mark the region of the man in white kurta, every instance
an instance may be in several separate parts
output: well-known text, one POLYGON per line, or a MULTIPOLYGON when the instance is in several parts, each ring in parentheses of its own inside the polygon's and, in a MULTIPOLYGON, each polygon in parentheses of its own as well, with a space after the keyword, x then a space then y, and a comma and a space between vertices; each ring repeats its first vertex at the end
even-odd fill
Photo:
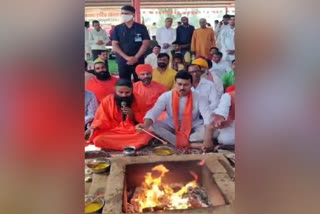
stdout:
POLYGON ((219 36, 220 37, 221 45, 220 51, 223 53, 223 60, 229 61, 229 62, 231 66, 231 62, 235 59, 235 16, 231 15, 233 16, 230 16, 229 25, 223 29, 219 36))
POLYGON ((85 60, 87 61, 91 56, 91 49, 89 39, 89 33, 88 29, 90 25, 88 21, 85 21, 85 30, 84 28, 85 34, 85 60))
MULTIPOLYGON (((234 145, 235 143, 235 120, 233 120, 230 126, 219 129, 214 133, 217 137, 218 143, 224 145, 234 145)), ((215 110, 214 112, 214 116, 215 122, 218 122, 218 116, 223 117, 222 121, 223 120, 227 120, 229 115, 231 104, 231 97, 229 93, 224 93, 226 94, 223 94, 220 100, 220 102, 218 106, 215 110)))
POLYGON ((165 26, 161 28, 158 29, 156 35, 156 39, 158 43, 161 47, 161 53, 169 53, 172 49, 172 44, 176 39, 176 29, 174 29, 171 27, 173 22, 172 18, 167 18, 165 21, 165 26))
POLYGON ((223 57, 222 53, 218 51, 218 52, 213 54, 212 61, 212 66, 209 71, 212 73, 213 73, 219 77, 221 80, 221 78, 223 74, 231 71, 232 69, 229 61, 226 61, 222 59, 223 57))
POLYGON ((153 67, 151 68, 157 68, 158 66, 158 58, 157 58, 160 52, 161 48, 159 45, 156 45, 153 49, 152 53, 148 55, 147 56, 145 59, 145 64, 149 64, 153 67))
POLYGON ((102 29, 101 29, 99 21, 95 20, 92 22, 94 29, 90 32, 89 36, 90 46, 91 44, 92 55, 93 61, 97 59, 99 54, 101 50, 106 50, 106 45, 109 41, 110 40, 107 35, 106 32, 102 29))
POLYGON ((202 77, 201 77, 204 71, 202 71, 200 66, 195 64, 191 64, 188 68, 188 72, 192 75, 193 79, 193 84, 192 91, 196 91, 199 95, 204 97, 208 101, 210 112, 213 112, 216 108, 217 107, 219 102, 219 98, 218 93, 213 83, 213 82, 210 81, 202 77))
POLYGON ((191 133, 189 137, 189 142, 192 149, 194 145, 198 145, 203 142, 202 149, 205 150, 213 146, 212 139, 212 130, 210 126, 211 118, 211 113, 209 107, 208 102, 205 97, 199 95, 198 92, 191 90, 192 84, 192 76, 188 72, 184 71, 179 71, 177 74, 175 84, 175 89, 167 92, 161 95, 158 99, 153 108, 149 110, 144 118, 144 124, 137 124, 137 131, 143 129, 147 130, 148 128, 152 126, 152 130, 159 136, 164 139, 171 144, 176 145, 176 140, 174 120, 173 109, 173 96, 174 90, 177 90, 179 94, 179 120, 180 126, 183 119, 183 117, 189 93, 192 93, 192 126, 191 133), (166 119, 160 121, 156 119, 165 111, 168 113, 166 119), (186 75, 188 79, 183 79, 186 75), (201 115, 203 119, 200 119, 200 115, 201 115))

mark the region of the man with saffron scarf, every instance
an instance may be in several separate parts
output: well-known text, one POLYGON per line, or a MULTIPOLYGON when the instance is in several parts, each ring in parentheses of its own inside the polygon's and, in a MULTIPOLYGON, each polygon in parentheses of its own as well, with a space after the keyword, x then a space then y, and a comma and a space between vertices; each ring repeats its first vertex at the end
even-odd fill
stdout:
POLYGON ((147 144, 151 138, 148 134, 136 132, 135 127, 136 122, 135 117, 135 113, 138 108, 137 103, 134 99, 133 92, 133 87, 132 82, 124 79, 120 79, 116 84, 115 90, 115 94, 109 95, 103 99, 98 108, 96 112, 95 117, 90 127, 90 134, 91 138, 90 141, 94 143, 96 147, 99 147, 105 149, 119 150, 123 150, 127 146, 134 146, 138 149, 147 144))
POLYGON ((114 93, 114 88, 115 84, 118 80, 118 78, 112 77, 106 68, 104 62, 96 62, 94 65, 94 73, 96 77, 94 78, 89 79, 85 86, 85 89, 94 93, 97 99, 98 103, 99 103, 108 95, 114 93))
POLYGON ((161 95, 152 109, 148 111, 144 119, 144 123, 136 126, 137 131, 148 130, 152 125, 152 129, 156 134, 164 139, 178 148, 188 149, 189 148, 201 148, 205 151, 213 147, 212 140, 212 129, 210 126, 210 114, 208 102, 205 97, 201 96, 196 92, 192 92, 192 76, 186 71, 179 71, 175 77, 175 89, 167 92, 161 95), (167 119, 160 121, 155 121, 165 109, 167 112, 167 119), (201 114, 204 120, 200 119, 201 114))
POLYGON ((154 81, 152 81, 152 73, 153 69, 151 65, 147 64, 141 64, 136 67, 136 73, 141 81, 134 83, 133 88, 134 97, 139 105, 139 112, 136 112, 136 120, 139 122, 143 122, 143 119, 146 113, 153 107, 157 100, 160 95, 167 91, 167 89, 164 85, 154 81))

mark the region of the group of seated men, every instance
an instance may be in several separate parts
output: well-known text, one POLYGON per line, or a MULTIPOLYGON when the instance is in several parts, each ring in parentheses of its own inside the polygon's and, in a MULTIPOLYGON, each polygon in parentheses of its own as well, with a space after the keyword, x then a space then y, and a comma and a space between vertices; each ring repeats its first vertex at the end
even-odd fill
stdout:
MULTIPOLYGON (((235 95, 234 80, 235 60, 230 66, 221 60, 222 55, 217 48, 211 48, 212 59, 197 58, 190 63, 180 63, 183 67, 179 68, 173 57, 165 53, 160 53, 155 49, 153 53, 158 61, 148 64, 141 64, 136 67, 136 73, 140 81, 133 83, 127 80, 114 78, 109 72, 103 60, 96 60, 94 64, 94 72, 86 83, 85 98, 85 129, 90 137, 88 141, 103 149, 122 150, 127 146, 134 146, 138 149, 148 144, 152 137, 143 131, 150 130, 159 137, 179 148, 195 148, 209 151, 213 149, 213 138, 217 139, 218 143, 224 145, 234 145, 235 139, 235 95)), ((157 46, 153 49, 161 48, 157 46)))

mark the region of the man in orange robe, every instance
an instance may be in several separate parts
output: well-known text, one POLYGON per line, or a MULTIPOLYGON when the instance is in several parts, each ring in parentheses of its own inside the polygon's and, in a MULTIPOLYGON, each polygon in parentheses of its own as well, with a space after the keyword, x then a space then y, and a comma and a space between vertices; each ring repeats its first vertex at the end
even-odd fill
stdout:
POLYGON ((100 104, 96 112, 95 117, 91 125, 89 133, 91 137, 90 142, 94 143, 96 147, 99 147, 104 149, 121 150, 128 146, 134 146, 138 149, 145 145, 147 145, 151 137, 145 133, 136 132, 135 127, 136 122, 135 117, 135 113, 138 109, 138 103, 134 99, 133 93, 132 91, 133 87, 132 82, 127 80, 121 79, 116 83, 115 94, 111 94, 104 98, 100 104))
POLYGON ((167 91, 167 89, 164 85, 154 81, 152 81, 152 73, 153 69, 151 65, 147 64, 141 64, 136 67, 136 73, 141 81, 134 83, 133 88, 134 97, 139 105, 139 113, 138 111, 136 115, 136 119, 139 123, 143 123, 143 119, 147 111, 149 110, 153 107, 157 100, 160 95, 167 91))
POLYGON ((114 87, 118 79, 110 75, 103 62, 96 62, 94 65, 94 73, 96 77, 94 78, 89 79, 85 86, 85 89, 94 93, 97 99, 98 103, 101 103, 103 99, 104 98, 108 95, 114 93, 114 87))
POLYGON ((206 19, 202 18, 201 20, 200 18, 200 28, 195 30, 194 30, 192 38, 191 49, 192 52, 195 53, 196 58, 202 56, 206 58, 208 58, 210 55, 210 49, 213 47, 215 47, 215 36, 214 32, 212 28, 207 28, 206 25, 207 24, 206 19))

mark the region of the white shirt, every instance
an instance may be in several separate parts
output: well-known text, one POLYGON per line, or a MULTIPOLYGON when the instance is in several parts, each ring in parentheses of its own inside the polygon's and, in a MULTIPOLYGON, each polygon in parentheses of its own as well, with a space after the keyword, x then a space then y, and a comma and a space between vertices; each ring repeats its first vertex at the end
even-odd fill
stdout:
POLYGON ((221 47, 220 50, 223 54, 223 59, 229 61, 231 61, 235 59, 235 55, 233 54, 231 55, 226 52, 228 50, 235 50, 235 27, 232 29, 228 24, 228 26, 224 28, 219 36, 220 38, 221 47))
POLYGON ((98 107, 98 104, 95 96, 92 92, 85 90, 85 124, 92 121, 94 119, 95 113, 98 107))
POLYGON ((217 63, 213 61, 212 62, 212 68, 209 70, 210 72, 216 74, 221 80, 221 76, 225 73, 230 72, 232 69, 229 62, 222 60, 221 59, 219 63, 217 63))
POLYGON ((221 98, 218 106, 214 111, 214 114, 217 114, 223 116, 226 120, 228 119, 231 103, 231 97, 228 93, 224 93, 221 98))
POLYGON ((171 27, 169 28, 163 27, 158 29, 156 35, 156 39, 158 43, 161 47, 161 53, 168 53, 172 50, 172 46, 171 45, 176 39, 176 29, 174 29, 171 27), (169 48, 165 49, 164 50, 163 45, 164 43, 168 43, 170 45, 169 48))
MULTIPOLYGON (((151 119, 154 123, 162 112, 166 110, 167 112, 167 117, 163 122, 167 124, 172 128, 174 128, 173 112, 172 105, 172 91, 169 91, 162 94, 158 99, 155 104, 153 108, 148 111, 144 118, 151 119)), ((205 124, 206 125, 210 124, 211 120, 211 113, 209 109, 208 100, 205 99, 205 97, 199 95, 197 92, 193 91, 193 103, 192 118, 193 116, 192 124, 192 128, 205 124), (204 120, 200 119, 200 113, 202 116, 204 120)), ((179 105, 179 123, 181 123, 183 116, 184 111, 187 100, 187 96, 185 96, 180 98, 179 105)))
POLYGON ((85 31, 84 29, 85 33, 85 53, 90 53, 91 50, 90 49, 89 34, 88 28, 85 27, 85 31))
POLYGON ((214 84, 210 81, 203 78, 201 78, 199 83, 197 87, 196 88, 192 87, 192 91, 197 91, 200 96, 204 96, 209 102, 209 108, 212 113, 216 108, 218 106, 220 95, 219 97, 218 92, 214 84))
POLYGON ((152 25, 149 29, 149 31, 150 37, 155 36, 156 36, 156 35, 158 28, 157 27, 152 25))
POLYGON ((213 83, 218 93, 218 97, 220 100, 220 98, 224 92, 224 89, 223 84, 221 80, 218 76, 213 73, 211 73, 211 74, 213 78, 213 83))
POLYGON ((220 34, 226 26, 227 26, 229 25, 225 25, 223 24, 220 28, 218 24, 215 29, 216 42, 216 46, 220 49, 221 49, 221 43, 220 39, 221 37, 219 36, 220 34))
POLYGON ((155 68, 158 67, 157 62, 157 55, 156 55, 153 53, 152 53, 148 55, 147 56, 145 59, 145 64, 149 64, 153 67, 151 68, 155 68))
POLYGON ((97 31, 94 29, 90 32, 89 37, 91 48, 93 50, 106 50, 106 45, 109 41, 109 39, 105 31, 101 29, 98 31, 97 31), (95 44, 100 40, 102 40, 104 44, 100 45, 95 44))

